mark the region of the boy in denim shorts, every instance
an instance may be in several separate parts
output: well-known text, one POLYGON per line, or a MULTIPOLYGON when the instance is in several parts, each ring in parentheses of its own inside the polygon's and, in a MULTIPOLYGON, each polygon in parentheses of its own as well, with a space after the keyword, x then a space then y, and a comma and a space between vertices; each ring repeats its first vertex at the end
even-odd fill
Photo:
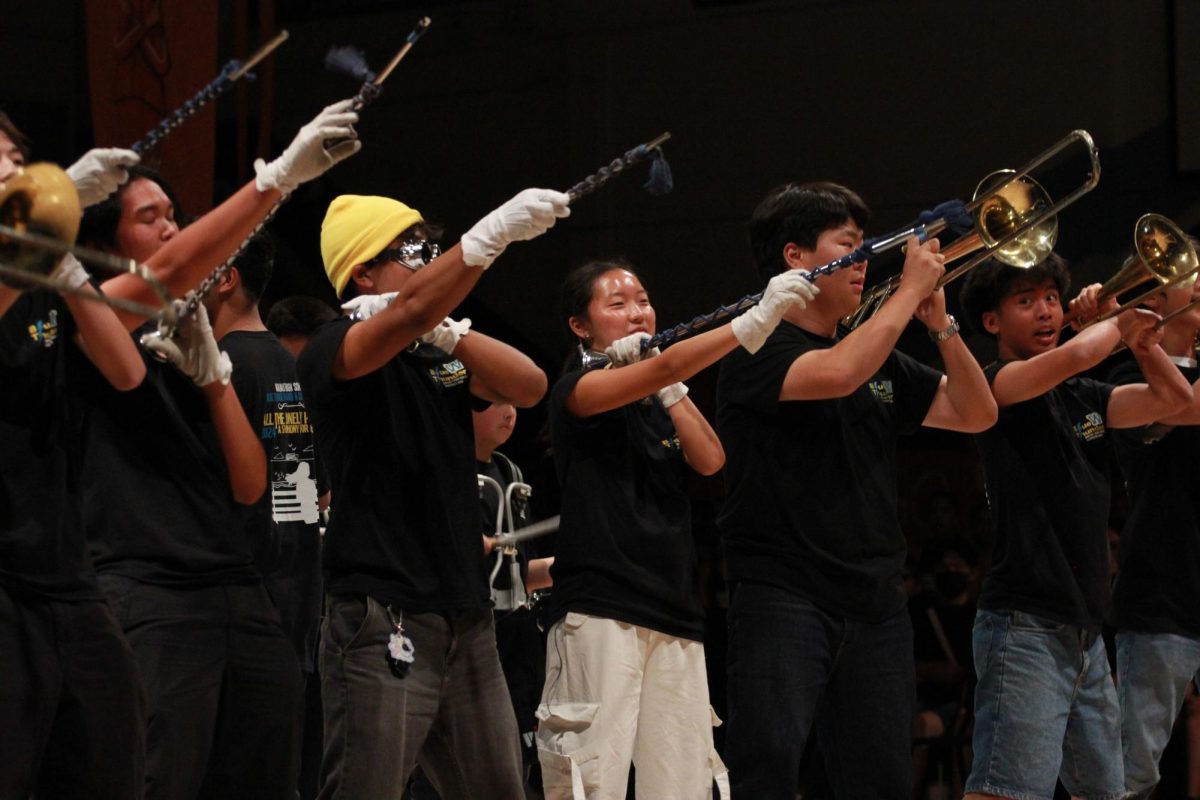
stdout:
MULTIPOLYGON (((1086 328, 1061 347, 1057 344, 1063 319, 1062 294, 1070 282, 1065 262, 1053 255, 1027 271, 990 260, 968 275, 961 298, 971 323, 997 338, 999 360, 984 369, 1000 411, 997 426, 977 436, 997 536, 993 559, 982 589, 973 642, 978 685, 975 700, 974 762, 966 784, 966 798, 1052 798, 1057 777, 1074 796, 1095 800, 1124 796, 1119 707, 1099 629, 1108 605, 1109 566, 1106 535, 1110 496, 1108 428, 1138 427, 1178 412, 1191 400, 1191 387, 1157 344, 1162 335, 1152 328, 1158 316, 1136 309, 1086 328), (1130 346, 1146 381, 1119 387, 1076 376, 1106 358, 1121 340, 1130 346)), ((1112 304, 1097 305, 1098 285, 1092 285, 1070 304, 1081 320, 1092 319, 1112 304)))

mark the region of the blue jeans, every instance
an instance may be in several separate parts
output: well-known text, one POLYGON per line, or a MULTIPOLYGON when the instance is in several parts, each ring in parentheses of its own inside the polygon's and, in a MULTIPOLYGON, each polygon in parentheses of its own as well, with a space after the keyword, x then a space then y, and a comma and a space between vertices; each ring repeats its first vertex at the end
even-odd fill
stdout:
POLYGON ((911 795, 911 728, 915 691, 911 622, 905 610, 881 623, 865 623, 833 617, 797 594, 762 584, 742 582, 732 586, 729 614, 728 709, 725 752, 734 800, 794 800, 801 757, 811 728, 815 725, 829 780, 837 798, 892 798, 907 800, 911 795))
POLYGON ((1103 639, 1079 627, 1057 623, 1020 612, 997 613, 979 610, 974 627, 974 658, 978 682, 975 699, 974 761, 964 790, 1023 800, 1051 800, 1058 778, 1073 795, 1091 800, 1115 799, 1125 796, 1120 750, 1120 717, 1116 691, 1109 670, 1103 639))
POLYGON ((1170 736, 1173 725, 1181 710, 1188 683, 1200 672, 1200 638, 1168 634, 1120 632, 1117 636, 1118 691, 1122 713, 1122 740, 1126 788, 1137 798, 1148 798, 1160 779, 1158 764, 1170 736))

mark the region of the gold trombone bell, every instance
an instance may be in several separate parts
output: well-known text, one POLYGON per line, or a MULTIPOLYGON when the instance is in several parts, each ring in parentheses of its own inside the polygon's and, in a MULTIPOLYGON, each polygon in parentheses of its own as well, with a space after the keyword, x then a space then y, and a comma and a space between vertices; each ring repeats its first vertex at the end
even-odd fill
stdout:
MULTIPOLYGON (((936 288, 941 288, 992 256, 1005 263, 1020 268, 1029 268, 1039 263, 1052 252, 1057 236, 1057 213, 1094 188, 1098 184, 1100 173, 1098 152, 1090 134, 1083 130, 1075 130, 1018 170, 1005 169, 993 172, 980 181, 966 210, 972 217, 974 230, 941 250, 947 264, 980 250, 984 250, 943 275, 936 288), (1088 167, 1086 179, 1056 201, 1031 175, 1075 144, 1081 145, 1087 157, 1088 167)), ((865 292, 859 306, 840 321, 844 329, 854 329, 878 310, 899 285, 900 276, 896 275, 865 292)))
POLYGON ((1054 203, 1044 188, 1028 175, 1006 180, 1007 176, 1015 175, 1015 170, 1005 169, 985 177, 976 189, 973 199, 985 196, 974 215, 976 230, 984 247, 995 248, 994 256, 1006 264, 1022 268, 1029 268, 1039 263, 1053 250, 1057 237, 1058 228, 1057 217, 1052 215, 1040 221, 1007 243, 1001 244, 1005 237, 1030 220, 1037 218, 1054 203), (1003 186, 994 187, 1003 180, 1003 186))
MULTIPOLYGON (((1195 277, 1200 266, 1200 258, 1185 233, 1170 219, 1160 214, 1148 213, 1139 218, 1134 228, 1134 253, 1125 260, 1120 269, 1101 286, 1096 300, 1101 304, 1150 280, 1157 281, 1157 285, 1147 291, 1090 321, 1088 325, 1108 319, 1140 304, 1162 288, 1178 284, 1195 277)), ((1074 314, 1064 319, 1064 325, 1074 319, 1074 314)))
MULTIPOLYGON (((82 211, 76 187, 64 170, 53 164, 43 162, 29 165, 19 170, 0 186, 0 225, 22 234, 27 233, 50 238, 68 245, 74 243, 80 226, 82 211)), ((36 247, 30 247, 0 232, 0 260, 19 270, 41 275, 50 274, 61 255, 36 247)), ((6 282, 16 285, 21 281, 10 276, 6 282)))

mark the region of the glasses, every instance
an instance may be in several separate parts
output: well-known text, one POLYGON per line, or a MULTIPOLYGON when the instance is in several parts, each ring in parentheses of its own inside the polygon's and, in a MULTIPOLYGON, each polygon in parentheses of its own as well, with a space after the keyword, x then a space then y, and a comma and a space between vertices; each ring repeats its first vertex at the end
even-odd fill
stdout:
POLYGON ((368 262, 369 267, 388 262, 395 262, 411 270, 416 271, 430 262, 441 254, 440 244, 423 239, 412 239, 402 243, 396 247, 387 249, 382 251, 368 262))

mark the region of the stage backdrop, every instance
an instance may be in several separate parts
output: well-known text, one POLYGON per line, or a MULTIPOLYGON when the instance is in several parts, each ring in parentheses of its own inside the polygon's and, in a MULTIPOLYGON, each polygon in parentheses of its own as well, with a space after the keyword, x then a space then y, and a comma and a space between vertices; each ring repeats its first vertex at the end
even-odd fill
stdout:
MULTIPOLYGON (((95 145, 128 147, 215 77, 218 71, 218 0, 86 0, 86 30, 90 92, 95 145)), ((147 164, 161 170, 173 186, 188 214, 198 214, 211 208, 214 177, 214 112, 210 103, 144 158, 147 164)))

